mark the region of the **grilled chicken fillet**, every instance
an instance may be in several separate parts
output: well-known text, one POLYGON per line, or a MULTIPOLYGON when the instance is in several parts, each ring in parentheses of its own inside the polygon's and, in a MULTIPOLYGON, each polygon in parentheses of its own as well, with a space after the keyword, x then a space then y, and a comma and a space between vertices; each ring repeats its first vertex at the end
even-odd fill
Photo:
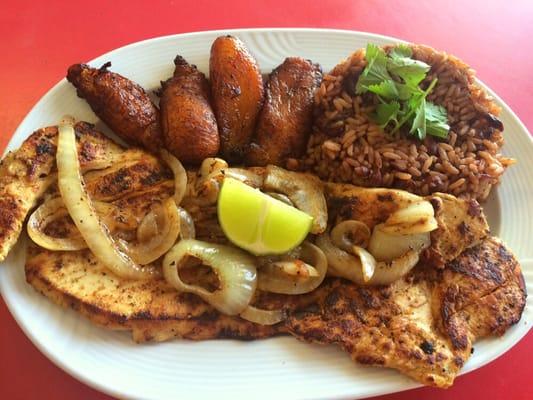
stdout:
MULTIPOLYGON (((47 127, 36 131, 26 139, 18 150, 8 153, 1 163, 0 168, 0 262, 4 259, 9 251, 15 244, 23 227, 24 221, 28 213, 34 206, 53 181, 57 179, 55 174, 56 170, 55 160, 58 132, 56 127, 47 127)), ((85 123, 78 123, 75 127, 76 133, 79 138, 78 146, 81 169, 88 168, 95 162, 112 162, 119 153, 120 147, 93 129, 92 125, 85 123)))
POLYGON ((360 287, 341 279, 328 279, 317 289, 309 294, 292 296, 258 293, 254 305, 267 309, 285 308, 290 316, 285 322, 272 326, 264 326, 221 314, 193 294, 178 293, 163 280, 129 281, 113 276, 87 251, 59 253, 33 247, 29 251, 25 269, 28 282, 37 290, 56 303, 74 309, 95 323, 111 329, 131 331, 136 342, 163 341, 177 337, 195 340, 231 338, 248 340, 289 333, 301 340, 317 343, 340 345, 356 362, 395 369, 426 385, 448 387, 470 356, 473 343, 482 337, 500 335, 520 319, 526 296, 523 279, 517 261, 501 242, 494 238, 489 238, 466 251, 444 270, 435 274, 420 270, 388 287, 360 287), (491 273, 481 273, 489 267, 491 273))
POLYGON ((393 368, 426 385, 449 387, 470 356, 473 343, 481 337, 502 335, 510 326, 518 322, 524 308, 526 295, 524 283, 518 262, 505 246, 497 238, 489 237, 476 246, 465 251, 441 271, 417 271, 411 276, 396 282, 388 287, 361 288, 342 281, 330 281, 319 289, 317 301, 306 309, 293 313, 286 324, 290 333, 304 341, 326 344, 334 343, 342 347, 358 363, 393 368))
MULTIPOLYGON (((443 267, 445 263, 454 259, 469 247, 473 246, 489 235, 489 226, 478 202, 472 199, 460 199, 450 195, 441 193, 436 193, 425 198, 432 203, 439 228, 431 233, 432 246, 423 255, 423 260, 435 267, 443 267)), ((330 219, 335 222, 352 219, 361 221, 372 227, 385 221, 391 213, 421 199, 417 196, 397 189, 379 188, 368 188, 358 187, 350 184, 326 183, 326 193, 330 219)))
MULTIPOLYGON (((470 356, 473 343, 483 337, 502 334, 520 319, 526 300, 525 286, 518 262, 501 241, 487 235, 485 218, 473 202, 446 197, 435 213, 439 224, 447 224, 451 232, 432 238, 432 247, 437 254, 444 249, 455 248, 460 254, 445 262, 444 268, 434 268, 430 261, 420 264, 407 276, 386 287, 360 287, 346 280, 329 278, 316 290, 308 294, 293 296, 257 292, 252 304, 263 309, 285 309, 288 319, 274 326, 261 326, 239 318, 222 315, 193 294, 179 293, 163 280, 133 281, 114 276, 87 250, 60 252, 46 250, 33 244, 29 245, 25 268, 27 281, 37 290, 56 303, 76 310, 97 324, 113 329, 131 331, 135 341, 162 341, 177 337, 198 340, 217 338, 255 339, 280 334, 290 334, 301 340, 317 343, 339 345, 357 362, 395 369, 427 385, 448 387, 470 356), (468 229, 451 222, 455 214, 464 216, 468 229)), ((91 125, 79 123, 76 128, 81 163, 87 190, 92 198, 114 203, 123 214, 134 216, 133 229, 150 209, 151 205, 171 196, 174 188, 171 172, 156 158, 138 149, 124 150, 93 130, 91 125)), ((56 194, 55 186, 38 180, 40 173, 54 174, 56 128, 46 128, 35 133, 2 164, 2 173, 10 172, 1 189, 6 193, 13 188, 13 200, 25 196, 33 206, 41 194, 56 194)), ((384 208, 394 207, 394 194, 377 190, 365 191, 355 186, 327 184, 326 193, 329 207, 339 211, 330 218, 352 218, 362 213, 378 221, 384 208)), ((200 208, 190 211, 198 225, 210 225, 209 215, 216 219, 216 213, 200 208)), ((12 216, 20 223, 17 234, 30 206, 25 206, 12 216)), ((198 239, 205 240, 212 230, 198 229, 198 239)), ((61 228, 61 224, 52 224, 50 233, 61 228)), ((10 245, 5 240, 2 244, 5 253, 10 245)))

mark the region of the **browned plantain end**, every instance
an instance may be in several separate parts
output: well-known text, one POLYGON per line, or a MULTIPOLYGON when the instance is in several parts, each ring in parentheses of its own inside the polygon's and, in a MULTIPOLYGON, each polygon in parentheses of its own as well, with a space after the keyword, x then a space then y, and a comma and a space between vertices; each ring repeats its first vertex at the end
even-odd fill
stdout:
POLYGON ((162 84, 162 90, 160 103, 161 111, 161 122, 164 141, 168 150, 184 163, 193 164, 199 164, 204 158, 215 156, 218 152, 220 143, 216 119, 209 102, 209 87, 205 75, 197 69, 195 65, 190 65, 182 56, 177 56, 174 62, 176 66, 174 76, 162 84))
POLYGON ((162 144, 161 131, 159 121, 159 111, 142 87, 128 79, 116 73, 106 70, 112 64, 108 62, 98 69, 90 67, 84 64, 74 64, 68 69, 67 78, 77 89, 78 96, 85 99, 98 117, 102 120, 120 137, 130 144, 143 146, 154 152, 158 152, 162 144))
POLYGON ((269 164, 281 165, 287 157, 300 157, 305 149, 311 128, 313 112, 313 103, 314 93, 321 83, 322 77, 321 67, 308 60, 296 57, 292 57, 287 59, 271 73, 266 86, 265 101, 260 113, 255 137, 247 155, 247 164, 251 165, 262 166, 269 164))
POLYGON ((263 82, 257 62, 243 43, 237 38, 228 35, 216 38, 211 48, 210 63, 210 76, 213 104, 220 133, 221 149, 222 156, 229 161, 242 161, 244 155, 252 137, 263 99, 263 82))

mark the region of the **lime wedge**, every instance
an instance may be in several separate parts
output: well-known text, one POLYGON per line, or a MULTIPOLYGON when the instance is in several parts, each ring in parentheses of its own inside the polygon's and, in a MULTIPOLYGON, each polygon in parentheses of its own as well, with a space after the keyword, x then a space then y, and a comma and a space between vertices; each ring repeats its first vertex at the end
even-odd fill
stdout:
POLYGON ((225 177, 218 198, 218 219, 223 231, 230 241, 239 247, 257 255, 281 254, 289 251, 299 245, 306 237, 311 227, 313 218, 307 214, 235 179, 225 177))

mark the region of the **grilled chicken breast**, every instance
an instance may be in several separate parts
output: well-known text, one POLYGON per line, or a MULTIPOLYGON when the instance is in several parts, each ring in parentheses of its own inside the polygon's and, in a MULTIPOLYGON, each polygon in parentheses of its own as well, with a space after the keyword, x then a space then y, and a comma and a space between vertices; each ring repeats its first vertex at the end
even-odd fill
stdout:
POLYGON ((242 161, 254 131, 258 114, 263 102, 263 82, 257 62, 243 43, 237 38, 228 35, 217 38, 212 44, 210 58, 210 80, 213 99, 213 104, 220 134, 222 156, 225 160, 233 162, 242 161))
MULTIPOLYGON (((427 385, 449 387, 470 355, 473 343, 481 337, 502 334, 520 319, 526 300, 525 286, 518 262, 501 241, 487 235, 485 219, 477 203, 434 194, 430 199, 436 209, 436 220, 450 229, 441 235, 432 236, 432 246, 436 253, 450 249, 460 254, 449 261, 443 256, 444 268, 432 268, 434 264, 421 263, 407 276, 388 286, 360 287, 346 280, 329 278, 316 290, 308 294, 293 296, 257 292, 252 304, 263 309, 284 309, 288 316, 285 321, 273 326, 261 326, 239 318, 222 315, 193 294, 179 293, 163 280, 133 281, 114 276, 87 250, 64 252, 49 251, 32 244, 28 248, 25 269, 27 282, 55 303, 72 308, 96 323, 111 329, 131 331, 135 341, 162 341, 177 337, 198 340, 217 338, 255 339, 280 334, 290 334, 301 340, 318 343, 340 345, 356 362, 395 369, 427 385), (460 215, 468 230, 455 220, 460 215)), ((87 189, 92 198, 112 202, 124 217, 121 233, 125 237, 135 229, 154 203, 173 195, 172 174, 158 159, 139 149, 123 149, 93 130, 91 125, 80 123, 76 126, 81 164, 87 189)), ((46 173, 53 175, 57 129, 47 128, 35 133, 2 164, 2 191, 15 200, 24 197, 32 206, 44 192, 52 195, 58 191, 53 184, 40 182, 39 175, 46 173)), ((327 184, 326 192, 329 208, 338 210, 331 218, 352 218, 360 213, 367 216, 369 225, 383 218, 384 211, 403 201, 411 201, 411 194, 402 195, 391 190, 363 189, 348 185, 327 184)), ((189 209, 199 228, 197 237, 204 240, 210 237, 216 224, 216 212, 210 204, 189 209)), ((25 203, 12 216, 20 224, 3 237, 2 248, 5 253, 10 245, 4 238, 17 234, 30 206, 25 203)), ((51 224, 49 234, 60 233, 62 224, 51 224)))
POLYGON ((190 164, 200 164, 205 158, 215 156, 219 150, 220 142, 216 120, 209 101, 209 87, 205 75, 194 66, 189 64, 183 57, 177 56, 174 61, 176 67, 173 77, 162 84, 162 88, 160 104, 161 110, 161 121, 166 148, 182 162, 190 164))
POLYGON ((110 127, 117 135, 130 144, 141 146, 154 152, 158 152, 162 144, 159 111, 142 87, 128 79, 107 69, 112 63, 106 63, 100 69, 92 68, 84 64, 74 64, 68 69, 67 80, 76 87, 78 96, 86 100, 96 115, 110 127))
POLYGON ((312 125, 314 93, 321 83, 322 75, 320 66, 302 58, 294 57, 287 59, 271 73, 266 87, 264 104, 260 112, 255 136, 246 159, 248 165, 263 166, 269 164, 281 165, 287 157, 300 157, 305 149, 312 125))
POLYGON ((304 309, 293 313, 286 324, 290 333, 304 341, 326 344, 334 343, 342 347, 357 362, 396 369, 423 384, 441 387, 449 387, 458 373, 470 356, 474 341, 486 336, 500 335, 519 320, 525 305, 526 294, 523 279, 518 262, 498 239, 488 238, 476 246, 466 251, 443 270, 430 277, 435 271, 418 271, 406 280, 400 280, 388 287, 361 288, 342 281, 329 281, 317 291, 317 301, 304 309))
POLYGON ((113 276, 88 251, 72 252, 51 252, 34 246, 29 250, 26 266, 26 276, 29 283, 57 304, 72 308, 96 323, 111 329, 132 331, 134 341, 161 341, 177 337, 198 340, 219 338, 256 339, 284 333, 289 333, 301 340, 317 343, 340 345, 356 362, 396 369, 423 384, 448 388, 469 357, 474 341, 485 336, 500 335, 520 318, 525 302, 525 289, 518 262, 500 241, 488 237, 481 244, 466 251, 442 272, 419 270, 405 280, 401 280, 388 287, 359 287, 342 279, 329 279, 315 291, 305 295, 293 296, 258 293, 254 305, 267 309, 285 308, 289 316, 285 322, 272 326, 261 326, 238 318, 223 315, 192 294, 178 293, 163 280, 129 281, 113 276), (492 273, 483 273, 488 267, 492 273))
MULTIPOLYGON (((431 233, 432 245, 424 253, 422 259, 434 267, 443 267, 446 262, 454 259, 466 249, 477 244, 490 233, 489 226, 478 202, 472 199, 460 199, 450 195, 441 193, 436 193, 425 198, 431 202, 435 211, 435 217, 438 223, 438 229, 431 233)), ((336 223, 343 220, 354 219, 361 221, 371 228, 377 224, 384 222, 391 213, 412 203, 420 201, 421 197, 401 190, 382 188, 364 188, 348 184, 326 183, 326 193, 330 220, 336 223)))
MULTIPOLYGON (((37 203, 39 199, 56 178, 55 156, 57 143, 58 132, 56 127, 46 127, 38 130, 28 137, 17 151, 8 153, 1 163, 0 172, 0 262, 4 259, 9 251, 15 244, 23 227, 23 223, 28 213, 37 203)), ((86 169, 100 162, 112 163, 117 157, 120 151, 120 147, 93 129, 92 125, 85 123, 77 123, 75 128, 78 139, 78 149, 81 168, 86 169)))

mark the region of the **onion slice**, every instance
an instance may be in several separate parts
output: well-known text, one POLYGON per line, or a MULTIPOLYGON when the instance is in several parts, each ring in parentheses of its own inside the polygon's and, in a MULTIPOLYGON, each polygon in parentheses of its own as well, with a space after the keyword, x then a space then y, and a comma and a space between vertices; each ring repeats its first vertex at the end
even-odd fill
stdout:
POLYGON ((330 234, 332 242, 338 247, 347 251, 348 251, 354 246, 366 248, 368 245, 370 236, 371 236, 370 230, 366 224, 360 221, 354 220, 345 220, 333 227, 330 234))
POLYGON ((241 181, 255 188, 261 188, 263 185, 263 178, 260 174, 253 171, 253 170, 241 168, 237 168, 231 167, 233 168, 228 168, 224 169, 224 173, 225 177, 233 178, 241 181))
POLYGON ((318 271, 312 266, 298 259, 294 260, 284 261, 278 261, 271 264, 273 266, 278 268, 282 271, 288 275, 295 276, 303 278, 314 277, 318 277, 319 275, 318 271))
POLYGON ((265 194, 267 194, 272 197, 292 207, 294 207, 294 205, 290 199, 285 195, 280 193, 272 192, 265 192, 265 194))
POLYGON ((152 266, 143 268, 138 265, 126 254, 120 248, 111 236, 107 228, 98 217, 92 203, 83 186, 76 146, 75 134, 73 126, 69 124, 61 124, 59 128, 58 146, 56 155, 58 172, 58 187, 66 207, 71 217, 94 256, 103 264, 120 277, 131 279, 146 279, 158 274, 158 270, 152 266))
POLYGON ((312 175, 288 171, 274 165, 268 165, 266 168, 266 174, 264 180, 263 189, 266 191, 275 191, 286 195, 294 205, 297 208, 313 217, 311 233, 317 234, 325 231, 328 217, 327 206, 324 193, 323 184, 317 177, 312 175))
POLYGON ((178 207, 178 211, 180 218, 180 239, 193 239, 196 237, 195 226, 194 221, 191 215, 182 207, 178 207))
POLYGON ((374 275, 377 267, 377 263, 375 258, 367 251, 361 247, 357 246, 353 246, 352 251, 354 255, 358 257, 361 264, 361 270, 364 282, 368 283, 374 275))
POLYGON ((385 232, 398 234, 403 235, 407 235, 423 233, 428 233, 434 230, 438 229, 438 224, 437 220, 433 217, 422 217, 414 223, 404 223, 393 225, 389 225, 385 223, 382 229, 385 232))
POLYGON ((373 277, 368 283, 372 285, 388 285, 400 279, 408 273, 414 267, 415 267, 419 260, 419 253, 415 251, 409 251, 402 256, 389 262, 378 262, 373 277))
POLYGON ((257 281, 257 275, 254 258, 242 251, 232 247, 208 243, 191 239, 185 239, 177 243, 166 255, 163 261, 163 274, 168 283, 180 291, 196 294, 222 313, 229 315, 236 315, 242 313, 248 306, 256 289, 257 281), (185 263, 190 256, 200 259, 204 265, 211 267, 219 278, 221 288, 212 293, 200 286, 187 284, 180 279, 179 270, 185 263))
POLYGON ((369 243, 368 250, 378 261, 391 261, 403 255, 412 249, 418 253, 431 245, 431 240, 429 232, 406 235, 390 233, 383 230, 384 224, 379 224, 374 227, 369 243))
POLYGON ((68 215, 68 211, 64 207, 63 200, 59 197, 48 200, 41 205, 31 214, 28 220, 27 227, 27 231, 30 238, 38 245, 46 249, 56 251, 74 251, 86 248, 87 246, 84 240, 81 236, 77 236, 68 238, 62 238, 50 236, 44 233, 44 228, 51 222, 57 219, 68 215))
POLYGON ((325 233, 317 237, 316 241, 317 245, 321 248, 326 256, 328 263, 328 272, 330 275, 344 278, 354 282, 360 285, 388 285, 403 277, 418 263, 419 255, 416 251, 409 251, 402 256, 390 262, 385 262, 381 261, 376 263, 373 275, 370 279, 365 281, 361 259, 333 245, 328 233, 325 233))
POLYGON ((433 207, 429 201, 425 200, 413 203, 391 214, 381 229, 385 232, 401 234, 414 234, 430 232, 438 228, 438 224, 434 216, 434 211, 433 207))
POLYGON ((422 200, 411 204, 406 207, 402 208, 391 214, 388 218, 386 222, 387 225, 403 224, 414 223, 421 218, 425 217, 428 218, 434 216, 434 210, 430 202, 426 200, 422 200))
POLYGON ((145 265, 153 262, 166 253, 175 243, 180 233, 180 222, 179 211, 173 198, 167 198, 161 205, 147 214, 139 226, 137 232, 137 238, 142 240, 135 244, 131 244, 121 240, 121 245, 130 257, 137 263, 141 265, 145 265), (143 230, 148 230, 151 232, 143 232, 143 230), (162 221, 163 227, 159 226, 162 221))
POLYGON ((240 317, 246 320, 257 324, 264 325, 274 325, 283 321, 286 319, 286 313, 281 310, 269 310, 259 309, 253 306, 248 306, 244 311, 240 313, 240 317))
POLYGON ((185 195, 187 187, 187 173, 180 161, 166 150, 162 149, 160 154, 162 158, 172 171, 174 175, 175 188, 174 195, 174 199, 177 206, 179 206, 185 195))
POLYGON ((276 293, 295 295, 311 292, 321 284, 325 277, 328 266, 326 257, 320 248, 308 242, 303 242, 300 253, 298 257, 302 264, 308 264, 316 270, 318 276, 296 277, 286 273, 274 263, 265 265, 258 270, 258 288, 261 290, 276 293))
POLYGON ((196 196, 202 198, 209 204, 216 204, 221 183, 224 178, 224 170, 228 168, 227 162, 219 158, 207 158, 203 160, 198 172, 198 178, 195 185, 196 196))

